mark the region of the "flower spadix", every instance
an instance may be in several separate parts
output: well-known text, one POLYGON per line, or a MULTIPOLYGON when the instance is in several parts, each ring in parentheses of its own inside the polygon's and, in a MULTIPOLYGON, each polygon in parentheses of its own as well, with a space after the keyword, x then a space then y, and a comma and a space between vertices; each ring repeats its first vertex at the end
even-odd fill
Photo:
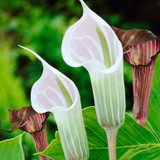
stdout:
POLYGON ((26 48, 21 46, 23 48, 29 51, 37 57, 42 63, 43 67, 43 71, 42 75, 38 81, 33 85, 31 92, 31 100, 34 110, 40 113, 51 112, 53 113, 57 124, 60 135, 61 143, 64 151, 65 157, 68 160, 87 160, 89 155, 88 152, 88 143, 86 134, 84 126, 81 108, 80 98, 79 93, 74 83, 68 78, 57 70, 52 67, 46 62, 38 55, 34 52, 26 48))
POLYGON ((124 90, 123 69, 123 51, 122 46, 120 42, 114 32, 108 24, 102 19, 87 7, 84 1, 80 0, 83 7, 83 15, 79 21, 73 25, 67 30, 63 39, 62 46, 62 55, 66 63, 71 66, 75 67, 84 66, 88 71, 90 75, 93 90, 96 109, 97 116, 99 123, 108 133, 108 138, 111 130, 116 132, 117 129, 123 124, 125 116, 125 94, 124 90))

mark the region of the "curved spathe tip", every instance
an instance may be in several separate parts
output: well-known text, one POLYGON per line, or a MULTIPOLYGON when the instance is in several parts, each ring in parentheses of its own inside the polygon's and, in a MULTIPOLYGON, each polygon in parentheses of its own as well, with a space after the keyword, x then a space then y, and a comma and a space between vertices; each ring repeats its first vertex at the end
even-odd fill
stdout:
POLYGON ((89 10, 88 6, 87 6, 83 0, 79 0, 83 8, 84 13, 86 10, 87 12, 87 8, 89 10))
POLYGON ((77 89, 74 83, 68 78, 60 72, 51 66, 38 55, 38 54, 27 48, 19 45, 21 47, 27 50, 33 54, 40 60, 43 65, 43 72, 41 76, 38 81, 34 84, 31 90, 31 100, 32 106, 35 111, 39 113, 42 113, 50 111, 54 113, 58 111, 67 110, 73 108, 78 101, 79 97, 79 94, 77 89))
POLYGON ((83 0, 80 0, 81 3, 83 8, 83 15, 80 20, 70 27, 66 32, 63 39, 62 44, 62 48, 61 48, 64 61, 69 65, 75 67, 84 66, 88 70, 92 71, 92 67, 91 66, 93 66, 93 70, 95 69, 94 65, 95 64, 91 65, 91 62, 99 61, 102 65, 97 66, 99 71, 101 69, 103 64, 105 64, 106 60, 105 55, 106 57, 106 51, 105 53, 103 52, 107 50, 108 57, 107 58, 109 57, 109 61, 111 62, 111 68, 115 64, 117 63, 117 59, 121 59, 123 54, 123 51, 122 46, 116 35, 109 25, 101 18, 87 7, 83 0), (86 66, 90 66, 89 70, 86 66), (97 28, 99 29, 99 33, 98 34, 97 28))

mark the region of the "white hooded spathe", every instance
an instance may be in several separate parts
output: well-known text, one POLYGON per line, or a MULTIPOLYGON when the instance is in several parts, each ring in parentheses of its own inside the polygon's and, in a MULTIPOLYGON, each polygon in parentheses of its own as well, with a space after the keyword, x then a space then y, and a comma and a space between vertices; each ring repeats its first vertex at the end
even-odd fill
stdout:
POLYGON ((43 72, 41 76, 37 82, 33 86, 31 92, 31 100, 32 106, 35 111, 39 113, 51 112, 54 114, 55 120, 57 124, 60 135, 61 142, 64 153, 67 160, 87 160, 89 156, 88 142, 85 130, 84 125, 82 114, 80 98, 79 93, 74 83, 67 77, 51 66, 38 55, 34 52, 24 47, 19 46, 27 50, 36 56, 41 62, 43 66, 43 72))
POLYGON ((66 32, 63 39, 62 44, 62 55, 66 63, 71 66, 75 67, 84 66, 88 71, 90 75, 94 96, 96 110, 97 116, 99 123, 102 127, 106 129, 112 127, 119 127, 123 124, 125 117, 125 95, 123 73, 123 49, 121 44, 114 32, 108 24, 102 19, 87 7, 83 0, 80 1, 83 7, 83 15, 80 20, 70 27, 66 32))

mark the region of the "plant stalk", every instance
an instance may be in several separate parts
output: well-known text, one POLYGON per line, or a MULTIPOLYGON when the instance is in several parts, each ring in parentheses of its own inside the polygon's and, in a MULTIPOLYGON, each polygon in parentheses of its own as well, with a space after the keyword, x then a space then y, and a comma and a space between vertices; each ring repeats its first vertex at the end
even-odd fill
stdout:
MULTIPOLYGON (((48 144, 46 132, 46 125, 45 122, 41 131, 35 132, 31 134, 32 136, 33 141, 37 152, 41 152, 47 148, 48 144)), ((38 155, 40 160, 50 160, 50 158, 40 155, 38 155)))
POLYGON ((108 145, 109 159, 110 160, 117 160, 116 155, 116 140, 118 128, 105 128, 105 130, 107 135, 108 145))

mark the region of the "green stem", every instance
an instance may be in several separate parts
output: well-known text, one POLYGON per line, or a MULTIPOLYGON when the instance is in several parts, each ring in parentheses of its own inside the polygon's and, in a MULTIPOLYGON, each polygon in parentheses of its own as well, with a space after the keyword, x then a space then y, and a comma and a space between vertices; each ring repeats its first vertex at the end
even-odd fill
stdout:
POLYGON ((116 140, 118 128, 105 128, 105 130, 107 135, 108 145, 109 159, 110 160, 117 160, 116 155, 116 140))

